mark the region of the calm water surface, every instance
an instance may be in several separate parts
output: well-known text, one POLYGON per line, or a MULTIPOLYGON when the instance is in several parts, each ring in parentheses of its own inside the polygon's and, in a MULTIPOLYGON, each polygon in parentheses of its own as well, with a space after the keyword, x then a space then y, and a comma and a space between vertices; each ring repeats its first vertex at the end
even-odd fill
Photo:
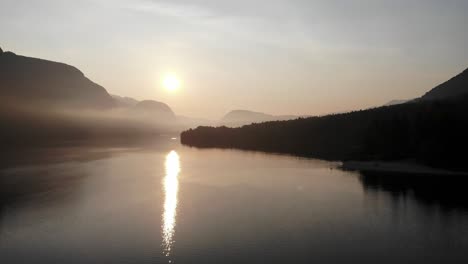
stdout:
POLYGON ((440 185, 438 179, 430 179, 430 184, 420 179, 410 180, 402 176, 372 175, 339 170, 336 163, 285 156, 229 150, 202 150, 180 146, 176 141, 166 141, 142 147, 126 148, 89 147, 34 150, 9 157, 7 163, 0 172, 0 263, 468 263, 468 210, 458 187, 455 192, 441 193, 437 187, 448 188, 452 185, 459 186, 458 179, 440 185))

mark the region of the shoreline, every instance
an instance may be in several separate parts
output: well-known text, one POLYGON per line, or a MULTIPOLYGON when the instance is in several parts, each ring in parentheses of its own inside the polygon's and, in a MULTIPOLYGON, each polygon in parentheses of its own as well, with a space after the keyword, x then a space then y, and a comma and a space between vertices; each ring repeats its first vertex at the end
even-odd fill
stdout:
POLYGON ((401 161, 343 161, 339 168, 344 170, 353 171, 381 172, 390 173, 415 174, 427 175, 428 174, 438 175, 457 176, 468 176, 468 172, 464 171, 454 171, 450 170, 433 168, 428 166, 419 164, 417 163, 401 161))

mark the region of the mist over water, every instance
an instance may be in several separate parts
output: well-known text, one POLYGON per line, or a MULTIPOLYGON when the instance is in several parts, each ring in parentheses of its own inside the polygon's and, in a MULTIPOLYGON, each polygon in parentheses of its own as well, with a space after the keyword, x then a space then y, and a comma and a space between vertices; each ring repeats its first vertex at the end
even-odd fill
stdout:
MULTIPOLYGON (((338 170, 336 163, 277 155, 229 150, 202 150, 180 146, 176 140, 162 139, 158 141, 118 148, 103 146, 72 148, 50 148, 31 150, 35 154, 13 157, 0 171, 1 190, 0 217, 0 259, 6 263, 348 263, 466 263, 468 243, 468 207, 440 193, 414 185, 411 181, 338 170)), ((454 181, 452 185, 461 185, 460 181, 454 181)), ((462 188, 455 188, 453 196, 462 188)))

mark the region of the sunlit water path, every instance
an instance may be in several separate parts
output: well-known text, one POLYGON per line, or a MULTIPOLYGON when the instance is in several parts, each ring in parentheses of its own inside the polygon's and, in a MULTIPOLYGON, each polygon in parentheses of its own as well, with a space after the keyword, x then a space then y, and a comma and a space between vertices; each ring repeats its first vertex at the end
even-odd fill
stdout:
POLYGON ((165 167, 166 171, 166 174, 164 178, 164 187, 165 199, 164 204, 163 223, 162 227, 164 254, 168 257, 170 257, 171 250, 174 242, 173 238, 174 236, 176 221, 178 199, 179 183, 178 177, 180 170, 180 163, 178 153, 172 150, 166 157, 165 167))

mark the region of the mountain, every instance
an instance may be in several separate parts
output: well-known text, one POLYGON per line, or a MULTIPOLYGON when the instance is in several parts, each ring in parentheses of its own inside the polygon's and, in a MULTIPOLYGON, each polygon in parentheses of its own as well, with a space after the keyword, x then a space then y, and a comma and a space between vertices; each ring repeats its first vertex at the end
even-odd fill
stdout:
POLYGON ((130 113, 136 114, 144 118, 151 118, 155 120, 162 121, 173 121, 177 118, 173 111, 167 104, 153 100, 147 100, 139 101, 133 98, 129 97, 124 97, 116 95, 112 95, 117 107, 127 110, 130 113))
POLYGON ((138 103, 133 107, 130 109, 134 112, 142 116, 147 117, 153 118, 156 120, 172 121, 176 119, 176 117, 174 113, 170 107, 167 104, 160 102, 152 100, 145 100, 138 103))
POLYGON ((443 85, 435 88, 436 93, 446 95, 432 100, 413 100, 406 103, 332 115, 304 118, 286 121, 275 121, 248 125, 236 128, 220 127, 201 127, 184 131, 181 135, 181 142, 186 145, 199 147, 234 148, 268 152, 292 154, 302 156, 333 160, 410 160, 430 166, 451 169, 468 169, 463 153, 468 150, 468 93, 463 91, 463 78, 458 76, 443 85))
POLYGON ((94 141, 113 140, 121 137, 126 140, 156 136, 161 134, 176 133, 186 128, 177 123, 173 112, 166 104, 155 101, 138 101, 129 97, 112 96, 101 86, 86 78, 83 73, 76 68, 67 64, 22 56, 0 50, 0 142, 2 146, 16 147, 21 146, 60 144, 78 141, 94 141))
POLYGON ((299 116, 276 116, 259 112, 250 111, 246 110, 233 110, 227 114, 220 120, 220 124, 226 126, 232 127, 236 127, 254 123, 258 123, 272 121, 286 120, 295 119, 299 116))
POLYGON ((124 97, 112 94, 112 97, 115 101, 117 107, 125 108, 128 107, 132 107, 138 104, 139 102, 139 101, 133 98, 129 97, 124 97))
POLYGON ((426 100, 431 100, 444 99, 452 97, 460 96, 468 93, 468 68, 461 73, 447 81, 439 85, 428 92, 419 99, 426 100))
POLYGON ((115 100, 117 105, 123 113, 132 115, 134 118, 152 120, 165 125, 170 125, 172 130, 182 131, 182 130, 205 125, 213 125, 217 122, 211 120, 178 115, 175 115, 172 109, 166 104, 157 101, 151 100, 139 101, 130 97, 124 97, 116 95, 111 95, 115 100))
MULTIPOLYGON (((446 98, 461 96, 468 93, 468 68, 466 70, 447 81, 437 86, 426 93, 421 97, 414 100, 433 100, 448 99, 446 98)), ((401 104, 406 103, 412 100, 392 100, 383 106, 388 106, 401 104)))
POLYGON ((72 108, 109 109, 115 106, 115 101, 107 92, 104 88, 85 77, 83 73, 76 68, 66 64, 17 55, 11 52, 2 52, 0 54, 0 96, 3 100, 14 101, 21 103, 34 104, 38 104, 50 107, 54 106, 72 108))
POLYGON ((383 105, 384 106, 389 106, 403 104, 408 102, 411 100, 394 100, 390 101, 383 105))

